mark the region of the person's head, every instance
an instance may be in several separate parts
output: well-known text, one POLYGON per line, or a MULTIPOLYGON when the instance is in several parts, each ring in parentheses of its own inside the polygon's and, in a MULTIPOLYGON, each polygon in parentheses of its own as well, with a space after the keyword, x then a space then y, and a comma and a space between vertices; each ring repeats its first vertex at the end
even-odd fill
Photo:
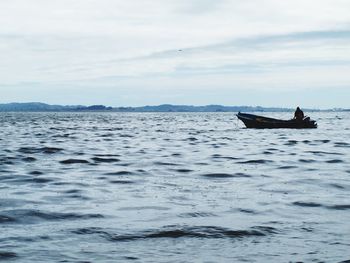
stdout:
POLYGON ((297 110, 300 110, 299 106, 298 105, 297 110))

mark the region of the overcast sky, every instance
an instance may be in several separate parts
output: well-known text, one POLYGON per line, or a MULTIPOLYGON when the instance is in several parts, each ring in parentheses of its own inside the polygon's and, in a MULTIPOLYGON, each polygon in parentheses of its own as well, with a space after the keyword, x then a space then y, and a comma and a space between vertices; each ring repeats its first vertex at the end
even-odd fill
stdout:
POLYGON ((323 108, 350 107, 350 0, 124 0, 0 0, 0 103, 12 102, 39 101, 54 104, 102 104, 116 106, 156 105, 165 103, 202 105, 207 104, 278 106, 287 107, 297 106, 323 108))

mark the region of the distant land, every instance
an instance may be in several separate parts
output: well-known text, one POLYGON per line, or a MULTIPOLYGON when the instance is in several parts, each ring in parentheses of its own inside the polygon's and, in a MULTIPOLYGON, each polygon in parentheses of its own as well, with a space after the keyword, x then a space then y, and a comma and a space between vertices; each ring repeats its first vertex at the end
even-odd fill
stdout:
MULTIPOLYGON (((234 106, 212 105, 201 106, 181 105, 176 105, 166 104, 155 106, 127 107, 112 107, 101 105, 93 105, 89 106, 77 105, 53 105, 37 102, 30 102, 28 103, 12 103, 0 104, 0 112, 83 112, 87 111, 110 112, 240 112, 288 112, 293 111, 296 109, 288 108, 271 107, 251 106, 234 106)), ((350 111, 350 109, 337 109, 321 110, 324 111, 350 111)), ((304 109, 304 111, 322 111, 318 109, 304 109)))

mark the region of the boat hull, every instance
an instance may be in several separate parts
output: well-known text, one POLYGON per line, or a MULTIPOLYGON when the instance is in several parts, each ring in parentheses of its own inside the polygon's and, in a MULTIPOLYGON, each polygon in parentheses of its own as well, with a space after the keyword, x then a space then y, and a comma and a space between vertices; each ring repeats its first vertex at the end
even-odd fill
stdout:
POLYGON ((282 120, 271 118, 255 115, 251 114, 241 113, 239 112, 237 115, 238 119, 239 119, 244 123, 247 128, 266 129, 286 128, 291 129, 300 129, 317 128, 317 124, 314 120, 310 120, 310 118, 306 118, 303 120, 294 120, 296 119, 288 120, 282 120))

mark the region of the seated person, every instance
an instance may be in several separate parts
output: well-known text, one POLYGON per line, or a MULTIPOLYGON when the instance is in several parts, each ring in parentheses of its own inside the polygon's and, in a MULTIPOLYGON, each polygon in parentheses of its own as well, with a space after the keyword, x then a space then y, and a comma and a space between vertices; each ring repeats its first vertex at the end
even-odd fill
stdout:
POLYGON ((304 118, 304 114, 302 110, 301 110, 298 106, 294 114, 294 119, 299 120, 297 121, 302 121, 304 118))

